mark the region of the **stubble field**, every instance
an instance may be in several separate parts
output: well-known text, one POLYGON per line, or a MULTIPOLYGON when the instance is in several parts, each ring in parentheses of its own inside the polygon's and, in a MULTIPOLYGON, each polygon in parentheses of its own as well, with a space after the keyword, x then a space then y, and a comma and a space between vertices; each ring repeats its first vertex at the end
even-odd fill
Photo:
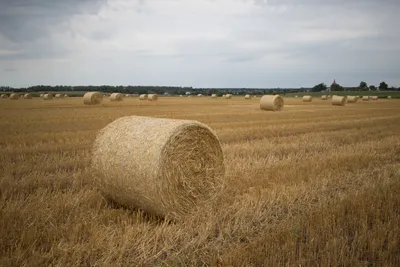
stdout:
POLYGON ((283 112, 264 112, 259 109, 259 98, 248 100, 242 99, 178 98, 168 97, 152 102, 129 98, 120 103, 111 102, 106 98, 100 106, 84 106, 81 97, 46 101, 40 99, 0 100, 0 266, 303 266, 400 266, 400 100, 381 100, 348 104, 344 107, 332 106, 329 101, 315 100, 311 103, 303 103, 300 99, 286 98, 283 112), (128 115, 132 115, 197 120, 210 126, 220 138, 224 152, 226 173, 221 179, 222 187, 215 197, 181 222, 166 222, 138 211, 132 211, 106 201, 93 183, 90 165, 90 153, 97 131, 116 119, 128 115))

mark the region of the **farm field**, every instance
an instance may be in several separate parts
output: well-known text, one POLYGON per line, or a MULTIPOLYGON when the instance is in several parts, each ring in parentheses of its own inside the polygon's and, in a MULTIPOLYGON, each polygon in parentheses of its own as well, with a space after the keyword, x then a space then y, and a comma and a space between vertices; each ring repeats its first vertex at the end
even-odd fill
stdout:
POLYGON ((14 100, 0 99, 0 266, 400 266, 400 100, 394 99, 349 103, 345 106, 332 106, 330 100, 315 99, 310 104, 294 98, 285 98, 285 106, 282 112, 260 111, 259 106, 260 97, 246 100, 242 97, 227 99, 163 97, 154 102, 128 98, 121 102, 111 102, 106 98, 99 106, 84 106, 80 97, 47 101, 38 98, 14 100), (117 118, 131 115, 197 120, 211 127, 220 138, 225 158, 226 175, 220 178, 221 187, 215 197, 181 222, 166 222, 139 211, 130 210, 106 201, 93 183, 90 166, 92 145, 98 131, 117 118))

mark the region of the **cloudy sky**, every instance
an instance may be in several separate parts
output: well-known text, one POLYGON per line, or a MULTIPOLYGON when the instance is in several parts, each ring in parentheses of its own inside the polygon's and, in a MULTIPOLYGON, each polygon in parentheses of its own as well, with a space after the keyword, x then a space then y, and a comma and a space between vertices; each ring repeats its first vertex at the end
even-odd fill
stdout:
POLYGON ((203 87, 307 87, 323 82, 330 85, 334 79, 343 86, 357 86, 361 80, 377 85, 384 80, 391 86, 400 86, 400 2, 396 0, 76 0, 0 0, 0 85, 22 87, 39 84, 58 85, 169 85, 203 87))

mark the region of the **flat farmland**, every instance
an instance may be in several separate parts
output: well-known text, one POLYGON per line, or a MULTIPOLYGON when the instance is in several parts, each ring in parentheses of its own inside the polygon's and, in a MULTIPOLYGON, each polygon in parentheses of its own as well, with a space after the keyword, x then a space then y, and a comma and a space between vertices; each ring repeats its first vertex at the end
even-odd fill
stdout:
POLYGON ((0 266, 400 266, 400 100, 390 99, 352 103, 343 107, 331 105, 330 100, 315 99, 310 103, 302 102, 301 98, 285 98, 285 106, 282 112, 260 111, 258 97, 247 101, 242 97, 212 99, 208 97, 161 97, 154 102, 128 98, 121 102, 111 102, 106 98, 99 106, 84 106, 81 97, 45 101, 40 98, 12 100, 0 98, 0 266), (180 222, 166 222, 139 211, 127 209, 105 200, 92 181, 91 160, 91 148, 98 131, 117 118, 131 115, 196 120, 206 124, 214 130, 221 140, 226 168, 225 176, 220 178, 221 187, 215 197, 180 222))

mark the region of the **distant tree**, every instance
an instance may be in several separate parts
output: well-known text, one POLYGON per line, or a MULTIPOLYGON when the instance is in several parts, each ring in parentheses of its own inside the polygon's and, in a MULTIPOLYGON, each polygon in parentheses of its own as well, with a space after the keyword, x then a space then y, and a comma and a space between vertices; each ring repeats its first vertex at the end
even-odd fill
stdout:
POLYGON ((388 85, 383 81, 382 81, 379 86, 379 89, 382 90, 387 90, 388 89, 388 85))
POLYGON ((344 89, 341 85, 337 83, 333 83, 330 88, 332 92, 333 91, 344 91, 344 89))
POLYGON ((362 81, 361 80, 359 87, 361 90, 367 90, 368 88, 368 86, 366 82, 362 81))
POLYGON ((319 84, 314 86, 311 90, 313 92, 320 92, 327 89, 327 88, 326 84, 322 83, 319 84))
POLYGON ((369 88, 369 90, 374 91, 378 90, 377 89, 375 85, 370 85, 369 88))

